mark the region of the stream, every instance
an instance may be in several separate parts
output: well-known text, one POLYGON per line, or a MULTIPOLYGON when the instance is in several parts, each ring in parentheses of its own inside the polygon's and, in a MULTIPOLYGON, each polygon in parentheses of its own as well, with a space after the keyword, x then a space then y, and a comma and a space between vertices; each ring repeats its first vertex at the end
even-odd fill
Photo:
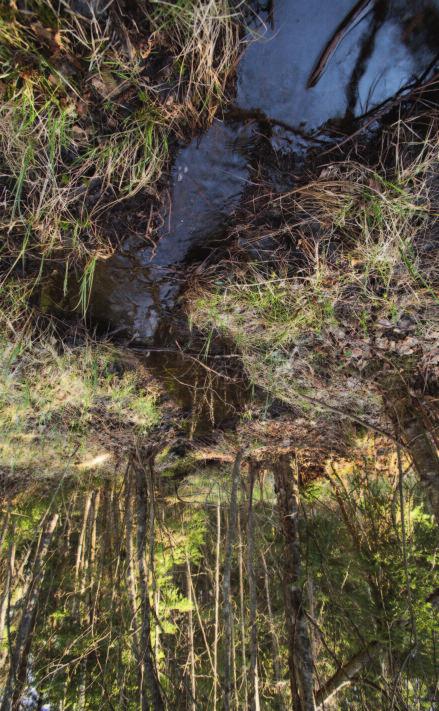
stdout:
POLYGON ((396 95, 407 93, 413 86, 434 74, 439 56, 439 1, 413 0, 372 1, 363 4, 347 31, 340 30, 347 15, 360 5, 352 0, 306 0, 273 0, 269 10, 261 8, 249 17, 248 41, 238 66, 233 121, 216 119, 208 131, 177 151, 171 173, 170 199, 162 211, 156 244, 152 246, 143 236, 127 236, 118 252, 109 259, 98 263, 95 274, 90 311, 92 320, 122 334, 134 345, 146 347, 153 344, 160 325, 173 309, 184 278, 182 267, 200 247, 206 247, 225 232, 252 177, 251 161, 264 159, 256 137, 260 123, 270 127, 268 140, 272 149, 280 154, 289 154, 305 163, 308 149, 315 141, 334 142, 349 135, 360 119, 396 95), (310 86, 310 78, 325 48, 334 36, 332 49, 315 85, 310 86))

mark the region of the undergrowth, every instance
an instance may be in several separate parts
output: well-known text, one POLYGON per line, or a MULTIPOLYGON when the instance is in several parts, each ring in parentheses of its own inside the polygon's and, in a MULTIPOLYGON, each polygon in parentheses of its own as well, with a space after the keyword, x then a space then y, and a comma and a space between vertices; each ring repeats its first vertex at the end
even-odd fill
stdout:
MULTIPOLYGON (((409 374, 417 370, 427 378, 437 372, 439 361, 436 347, 438 333, 437 314, 438 296, 437 245, 436 241, 438 194, 435 178, 439 156, 437 138, 416 142, 409 128, 399 124, 394 131, 390 153, 376 169, 350 162, 334 164, 325 168, 317 179, 288 193, 270 198, 270 210, 276 209, 282 220, 277 253, 271 263, 244 254, 233 258, 236 268, 227 263, 214 270, 215 287, 196 285, 188 295, 190 319, 207 332, 218 331, 238 350, 251 381, 291 404, 307 407, 316 406, 309 398, 340 408, 349 408, 354 412, 373 412, 376 401, 371 385, 388 370, 409 374)), ((261 240, 265 235, 263 228, 259 228, 261 240)), ((243 225, 237 232, 246 232, 243 225)))
POLYGON ((157 388, 141 367, 127 368, 108 343, 98 343, 86 335, 65 338, 65 324, 56 323, 44 307, 44 289, 54 272, 62 276, 64 297, 76 293, 78 318, 87 313, 97 262, 110 256, 117 247, 102 218, 113 205, 141 192, 144 204, 157 198, 163 172, 169 168, 171 144, 207 127, 226 97, 227 83, 238 57, 240 12, 226 0, 135 3, 70 4, 49 0, 30 0, 24 4, 6 1, 0 7, 0 187, 2 244, 0 270, 0 469, 16 476, 35 470, 42 476, 53 476, 65 470, 74 471, 85 461, 106 467, 117 441, 121 451, 158 421, 157 388))
POLYGON ((20 344, 20 349, 9 342, 0 343, 0 470, 10 476, 21 477, 31 474, 45 478, 106 466, 115 466, 116 443, 119 457, 132 446, 136 437, 146 433, 159 419, 157 405, 158 391, 141 370, 123 369, 119 359, 108 345, 88 343, 75 347, 63 346, 61 353, 53 338, 20 344))

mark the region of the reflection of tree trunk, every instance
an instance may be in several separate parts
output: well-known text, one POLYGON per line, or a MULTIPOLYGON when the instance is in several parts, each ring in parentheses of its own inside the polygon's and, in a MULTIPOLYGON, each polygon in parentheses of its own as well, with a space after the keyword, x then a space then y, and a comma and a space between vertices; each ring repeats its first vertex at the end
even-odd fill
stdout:
POLYGON ((350 684, 355 676, 363 669, 366 664, 375 658, 381 651, 382 644, 377 641, 373 641, 362 650, 355 655, 347 662, 328 680, 323 685, 316 694, 316 703, 320 709, 340 692, 342 688, 350 684))
POLYGON ((190 679, 191 699, 189 705, 190 711, 196 711, 196 688, 195 665, 194 640, 193 613, 192 586, 192 578, 190 560, 187 556, 186 561, 187 589, 187 596, 190 606, 188 616, 188 632, 189 650, 190 672, 190 679))
POLYGON ((9 529, 10 513, 10 503, 8 509, 6 512, 4 516, 2 516, 2 526, 0 536, 0 549, 1 549, 7 533, 9 529))
POLYGON ((0 711, 10 711, 17 703, 26 680, 27 661, 31 643, 31 635, 35 620, 35 615, 43 578, 45 564, 53 534, 58 521, 58 514, 54 514, 50 520, 41 536, 34 559, 32 579, 25 600, 21 619, 16 636, 8 676, 3 695, 0 711))
POLYGON ((139 577, 139 584, 141 611, 140 651, 142 667, 141 704, 142 711, 150 711, 148 696, 149 693, 154 711, 161 711, 164 707, 159 683, 157 677, 154 663, 151 644, 151 609, 148 584, 148 573, 146 565, 147 524, 148 520, 147 509, 147 483, 145 473, 140 464, 136 463, 135 467, 137 503, 137 561, 139 577))
POLYGON ((253 503, 253 494, 257 465, 250 460, 249 469, 248 513, 247 520, 247 540, 248 562, 249 598, 250 622, 250 642, 249 705, 251 711, 259 711, 260 707, 259 692, 258 669, 258 661, 257 657, 258 641, 256 621, 257 605, 257 596, 254 565, 254 526, 253 503))
POLYGON ((138 631, 137 589, 136 588, 135 569, 133 547, 132 499, 132 476, 127 471, 125 483, 125 530, 127 558, 127 589, 131 612, 132 640, 133 655, 136 661, 139 678, 139 691, 141 687, 141 658, 138 631))
POLYGON ((77 711, 85 711, 86 695, 86 675, 87 661, 85 655, 80 663, 79 684, 78 694, 77 711))
POLYGON ((401 397, 397 397, 401 390, 401 385, 399 381, 387 390, 387 399, 390 404, 397 429, 401 432, 405 443, 413 460, 414 466, 424 488, 437 523, 439 526, 439 459, 436 447, 426 427, 420 406, 407 392, 403 392, 401 397))
POLYGON ((242 677, 244 689, 244 705, 247 710, 248 704, 248 693, 247 670, 246 634, 246 613, 245 604, 244 583, 243 556, 243 545, 240 514, 238 511, 238 534, 239 538, 238 547, 239 586, 240 602, 240 618, 241 640, 242 677))
POLYGON ((282 455, 274 464, 273 469, 277 502, 283 537, 283 557, 284 579, 283 588, 285 604, 286 627, 288 642, 289 669, 292 698, 293 711, 315 711, 315 705, 313 689, 313 662, 309 634, 302 593, 300 544, 298 523, 299 515, 299 504, 296 478, 290 465, 290 456, 282 455))
POLYGON ((223 602, 224 624, 224 705, 225 711, 229 711, 231 707, 232 689, 232 653, 233 631, 233 614, 230 589, 233 548, 236 536, 237 520, 237 498, 242 455, 240 451, 236 457, 232 474, 232 482, 229 515, 229 523, 227 532, 225 557, 223 575, 223 602))
POLYGON ((216 532, 217 530, 216 545, 215 574, 215 618, 214 641, 214 648, 213 652, 214 660, 214 711, 217 711, 218 689, 218 650, 219 628, 219 592, 220 554, 221 532, 221 506, 219 492, 216 510, 216 532))
MULTIPOLYGON (((0 646, 2 646, 5 629, 7 612, 11 593, 11 584, 14 574, 16 546, 14 541, 10 542, 8 556, 8 565, 7 574, 0 606, 0 646)), ((0 669, 2 665, 0 662, 0 669)))
POLYGON ((277 693, 278 697, 277 702, 278 709, 285 709, 285 702, 282 687, 282 678, 279 647, 275 627, 271 600, 269 574, 264 552, 261 549, 261 559, 264 572, 265 591, 266 597, 267 609, 269 621, 270 633, 273 657, 273 664, 277 693))
POLYGON ((84 556, 84 552, 86 537, 89 514, 91 506, 92 500, 92 492, 87 494, 84 502, 83 521, 77 549, 75 571, 75 579, 78 578, 80 569, 83 567, 84 556))

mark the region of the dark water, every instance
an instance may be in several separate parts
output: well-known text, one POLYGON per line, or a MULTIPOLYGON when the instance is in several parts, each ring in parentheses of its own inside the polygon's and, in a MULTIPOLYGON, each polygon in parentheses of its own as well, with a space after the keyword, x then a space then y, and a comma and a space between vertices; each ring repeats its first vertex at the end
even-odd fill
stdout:
POLYGON ((314 131, 330 121, 362 115, 388 99, 423 75, 436 58, 439 48, 439 2, 400 0, 389 2, 370 2, 342 38, 327 64, 324 72, 315 86, 307 88, 308 80, 323 50, 349 12, 357 4, 350 0, 275 0, 272 13, 254 32, 258 39, 250 44, 243 57, 238 70, 237 105, 245 109, 259 109, 269 117, 306 132, 314 131))
POLYGON ((203 245, 221 233, 233 211, 238 205, 249 176, 248 160, 246 154, 251 136, 251 128, 215 121, 205 135, 178 152, 172 172, 172 186, 169 203, 163 210, 163 226, 159 229, 157 245, 153 248, 140 238, 130 238, 126 240, 120 252, 110 259, 99 264, 96 270, 91 305, 91 317, 128 334, 135 343, 146 343, 153 337, 161 318, 170 311, 180 288, 178 267, 195 247, 203 245))
POLYGON ((187 259, 193 249, 201 245, 205 246, 222 231, 238 205, 246 184, 250 179, 249 158, 255 124, 244 119, 257 112, 272 121, 272 145, 283 150, 306 152, 307 135, 332 126, 339 131, 350 125, 353 119, 369 111, 432 71, 439 48, 439 2, 396 0, 392 2, 371 1, 340 40, 315 86, 308 88, 309 78, 325 47, 356 3, 350 0, 273 0, 272 11, 252 21, 253 38, 244 53, 238 69, 236 107, 243 112, 242 122, 229 124, 216 120, 207 133, 179 151, 174 162, 169 204, 162 212, 163 225, 158 231, 156 248, 138 238, 127 237, 119 254, 97 266, 91 303, 91 318, 126 334, 135 343, 150 344, 162 319, 171 311, 180 290, 180 265, 187 259))

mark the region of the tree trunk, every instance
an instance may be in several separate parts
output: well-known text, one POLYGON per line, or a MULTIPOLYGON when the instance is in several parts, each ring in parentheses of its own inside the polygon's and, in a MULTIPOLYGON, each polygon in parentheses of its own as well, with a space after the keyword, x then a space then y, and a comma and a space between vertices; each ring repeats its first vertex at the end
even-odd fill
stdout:
POLYGON ((132 637, 132 643, 133 655, 137 663, 139 683, 139 692, 141 687, 141 678, 142 674, 141 669, 142 664, 138 631, 137 587, 136 584, 133 546, 132 499, 132 476, 127 471, 125 483, 125 528, 127 559, 127 589, 131 615, 132 637))
POLYGON ((288 647, 289 671, 293 711, 315 711, 313 684, 314 670, 308 626, 304 608, 301 577, 301 562, 299 532, 299 508, 297 482, 290 464, 290 456, 282 455, 274 464, 273 469, 278 508, 284 545, 283 558, 284 577, 283 586, 288 647))
POLYGON ((242 682, 244 689, 244 705, 246 709, 248 706, 248 691, 247 668, 246 634, 246 609, 245 604, 244 581, 243 558, 243 545, 241 523, 241 518, 238 511, 238 534, 239 538, 238 547, 239 586, 240 604, 240 618, 241 640, 241 652, 242 682))
POLYGON ((230 711, 231 707, 232 691, 232 668, 233 614, 230 589, 233 548, 236 536, 237 522, 237 498, 240 475, 242 453, 238 452, 235 461, 232 474, 232 483, 229 516, 229 522, 226 541, 226 546, 223 575, 223 604, 224 626, 224 661, 223 684, 223 703, 225 711, 230 711))
POLYGON ((250 625, 250 652, 249 693, 249 705, 250 711, 260 711, 258 669, 258 641, 256 621, 257 605, 257 596, 254 565, 254 528, 253 505, 253 493, 255 478, 257 471, 257 466, 254 462, 250 461, 249 468, 248 512, 247 521, 247 538, 249 595, 250 625))
POLYGON ((192 577, 190 561, 189 557, 186 557, 187 592, 187 597, 189 601, 190 605, 188 616, 188 634, 189 650, 190 672, 190 681, 191 697, 189 707, 191 711, 196 711, 196 687, 195 664, 194 639, 193 613, 192 608, 193 604, 192 595, 192 577))
POLYGON ((275 628, 270 591, 270 585, 268 569, 266 559, 262 549, 260 553, 264 574, 265 590, 268 616, 269 620, 270 633, 273 657, 273 666, 278 698, 277 701, 278 708, 281 710, 285 708, 285 703, 284 694, 282 686, 282 678, 280 658, 279 646, 275 628))
POLYGON ((21 619, 16 636, 8 676, 5 687, 0 711, 10 711, 16 705, 21 694, 26 680, 27 661, 30 648, 31 637, 37 605, 41 589, 41 585, 44 573, 44 568, 52 537, 59 518, 58 514, 54 514, 45 528, 41 536, 34 559, 32 580, 28 590, 21 619))
POLYGON ((144 469, 137 461, 135 465, 137 504, 137 559, 141 610, 140 651, 142 666, 141 707, 142 711, 149 711, 149 695, 154 711, 162 711, 164 708, 161 691, 154 664, 151 643, 151 608, 148 583, 148 572, 146 566, 146 559, 148 518, 147 509, 147 483, 144 469))
POLYGON ((214 662, 214 711, 217 711, 218 695, 218 650, 219 628, 219 605, 220 587, 219 583, 220 565, 221 524, 221 506, 219 492, 216 510, 216 532, 217 530, 216 545, 215 572, 215 617, 214 640, 214 648, 213 652, 214 662))
POLYGON ((6 624, 7 612, 11 594, 11 584, 13 579, 15 566, 15 558, 16 548, 15 541, 11 541, 9 545, 8 559, 8 563, 6 579, 0 605, 0 645, 2 647, 5 630, 5 626, 9 627, 9 620, 7 626, 6 624))

